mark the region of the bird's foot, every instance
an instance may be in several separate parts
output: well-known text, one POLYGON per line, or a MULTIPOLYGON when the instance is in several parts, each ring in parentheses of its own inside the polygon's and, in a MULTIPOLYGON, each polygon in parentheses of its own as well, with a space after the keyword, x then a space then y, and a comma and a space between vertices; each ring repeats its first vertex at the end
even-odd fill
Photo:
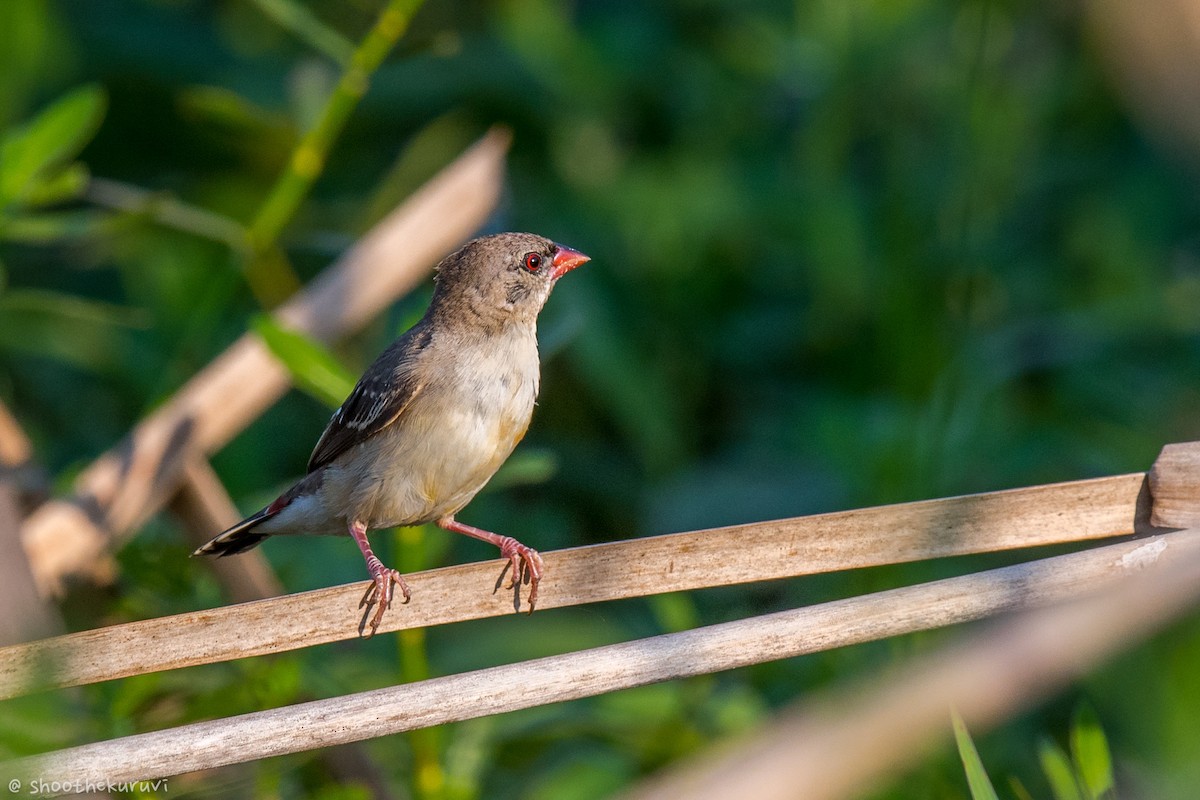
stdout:
MULTIPOLYGON (((522 584, 529 586, 528 605, 528 613, 532 613, 535 607, 538 594, 538 588, 544 569, 543 559, 537 551, 522 544, 512 537, 502 536, 496 543, 500 548, 502 558, 506 559, 505 565, 496 582, 494 592, 501 588, 506 574, 511 570, 511 577, 504 589, 512 589, 522 584)), ((515 600, 519 611, 519 592, 515 600)))
POLYGON ((395 587, 399 586, 405 604, 411 600, 411 592, 399 571, 385 567, 377 558, 371 557, 367 562, 367 567, 372 579, 364 595, 359 604, 359 608, 366 608, 359 629, 360 637, 369 638, 375 634, 385 612, 391 605, 394 598, 395 587), (371 616, 368 633, 367 615, 371 616), (372 606, 375 610, 372 616, 372 606))
POLYGON ((514 589, 514 609, 520 611, 519 587, 522 583, 529 586, 529 614, 533 611, 536 604, 539 583, 544 572, 543 560, 537 551, 522 544, 512 537, 504 536, 458 522, 450 515, 437 520, 436 524, 446 530, 466 535, 492 544, 500 548, 502 557, 507 562, 496 582, 494 592, 499 590, 503 584, 505 576, 511 569, 512 574, 506 589, 514 589))

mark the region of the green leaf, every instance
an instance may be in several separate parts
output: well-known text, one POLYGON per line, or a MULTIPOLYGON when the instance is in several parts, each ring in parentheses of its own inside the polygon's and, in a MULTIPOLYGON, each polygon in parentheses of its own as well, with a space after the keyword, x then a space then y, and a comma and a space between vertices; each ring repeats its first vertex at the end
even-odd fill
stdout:
POLYGON ((1114 788, 1114 777, 1111 756, 1105 734, 1094 711, 1088 705, 1081 705, 1075 713, 1070 732, 1070 746, 1076 773, 1088 800, 1098 800, 1114 788))
POLYGON ((975 800, 998 800, 998 796, 986 772, 973 741, 961 717, 956 711, 952 711, 952 722, 957 746, 965 771, 971 796, 975 800))
POLYGON ((551 451, 545 449, 527 448, 515 453, 503 464, 495 475, 486 486, 488 492, 519 486, 543 484, 557 472, 558 464, 556 457, 551 451))
POLYGON ((71 92, 57 101, 27 124, 8 133, 0 146, 0 202, 20 200, 37 191, 39 181, 55 181, 52 172, 69 164, 92 138, 103 119, 106 107, 106 94, 98 85, 86 85, 71 92))
POLYGON ((141 311, 48 291, 22 289, 8 291, 0 296, 0 346, 55 359, 97 372, 108 371, 118 365, 124 346, 122 336, 130 327, 144 327, 145 321, 141 311))
POLYGON ((521 794, 531 800, 590 800, 616 795, 622 787, 627 785, 634 773, 634 767, 629 757, 623 754, 597 748, 588 748, 572 753, 538 772, 521 794))
POLYGON ((1039 759, 1054 796, 1055 800, 1084 800, 1077 782, 1069 759, 1059 746, 1049 739, 1043 739, 1039 746, 1039 759))
POLYGON ((691 629, 700 626, 700 617, 696 605, 690 594, 681 592, 674 592, 665 594, 653 595, 648 599, 653 615, 661 630, 668 632, 677 632, 691 629))
POLYGON ((10 216, 0 214, 0 240, 5 240, 30 244, 49 244, 57 241, 77 239, 97 235, 112 230, 117 218, 106 212, 83 210, 21 214, 10 216))
POLYGON ((180 90, 178 101, 183 114, 198 125, 243 136, 251 135, 268 139, 271 143, 290 146, 291 123, 285 116, 263 109, 235 92, 224 88, 212 86, 194 86, 180 90))
POLYGON ((356 380, 325 347, 305 335, 281 326, 273 317, 258 314, 252 321, 252 327, 275 357, 289 370, 297 387, 332 408, 339 406, 352 390, 356 380))
POLYGON ((1013 776, 1009 776, 1009 782, 1010 788, 1016 800, 1033 800, 1033 797, 1020 780, 1013 776))
POLYGON ((32 206, 45 206, 73 200, 81 196, 89 184, 90 172, 84 163, 76 162, 67 165, 59 170, 53 171, 31 183, 28 191, 23 199, 26 204, 32 206))
POLYGON ((371 789, 360 783, 348 783, 346 784, 324 784, 319 786, 311 796, 315 800, 368 800, 376 796, 371 789))
POLYGON ((288 29, 315 49, 330 57, 340 65, 348 65, 353 55, 354 45, 339 33, 325 24, 310 10, 303 5, 292 0, 253 0, 260 10, 283 28, 288 29))

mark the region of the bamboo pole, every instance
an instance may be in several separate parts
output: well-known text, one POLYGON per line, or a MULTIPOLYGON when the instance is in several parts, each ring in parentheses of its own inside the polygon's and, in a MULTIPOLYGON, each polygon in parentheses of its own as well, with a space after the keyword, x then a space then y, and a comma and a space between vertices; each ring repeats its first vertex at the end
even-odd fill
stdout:
MULTIPOLYGON (((66 629, 57 606, 39 594, 20 537, 22 515, 31 504, 30 499, 45 496, 45 474, 35 462, 33 446, 20 424, 5 405, 0 402, 0 644, 24 642, 32 638, 51 635, 66 629)), ((100 800, 112 797, 109 792, 98 788, 87 796, 100 800)), ((81 698, 72 696, 72 701, 82 705, 81 698)))
POLYGON ((3 403, 0 403, 0 468, 5 473, 18 471, 27 466, 32 461, 33 455, 32 446, 17 420, 3 403))
MULTIPOLYGON (((68 578, 89 579, 112 546, 123 541, 168 500, 180 484, 185 466, 197 453, 207 455, 220 448, 281 396, 290 385, 287 373, 255 335, 248 332, 180 389, 178 393, 138 424, 127 438, 86 468, 75 481, 73 497, 43 503, 25 522, 21 536, 40 590, 45 595, 60 595, 68 578)), ((423 278, 440 258, 479 228, 498 202, 503 178, 503 160, 510 140, 507 132, 493 131, 463 154, 369 232, 366 237, 277 312, 281 323, 326 342, 358 329, 423 278)))
MULTIPOLYGON (((1135 576, 1110 591, 1017 618, 981 635, 923 657, 898 674, 835 689, 796 707, 746 741, 717 755, 707 752, 633 790, 625 800, 660 800, 682 796, 694 800, 743 796, 764 800, 802 795, 808 800, 835 800, 856 796, 912 760, 949 730, 949 710, 953 708, 972 726, 988 727, 1032 704, 1117 649, 1146 636, 1196 602, 1200 592, 1200 554, 1189 553, 1169 568, 1135 576)), ((1187 521, 1200 519, 1200 443, 1166 444, 1148 475, 1152 525, 1187 528, 1187 521)), ((1138 566, 1155 560, 1165 540, 1156 539, 1122 557, 1138 566)))
POLYGON ((1156 526, 1178 528, 1200 526, 1200 442, 1169 444, 1164 446, 1148 474, 1148 487, 1153 499, 1151 523, 1156 526))
MULTIPOLYGON (((223 530, 238 522, 242 517, 208 461, 196 459, 185 467, 185 481, 170 503, 170 509, 183 527, 187 539, 193 547, 198 547, 211 539, 215 532, 223 530)), ((212 569, 221 584, 228 599, 235 603, 244 603, 285 594, 283 587, 260 548, 248 552, 237 558, 205 559, 206 565, 212 569)))
POLYGON ((798 705, 739 745, 702 754, 627 794, 622 800, 723 800, 730 797, 751 797, 757 800, 847 800, 863 794, 916 759, 936 742, 950 738, 952 708, 973 728, 981 731, 1014 715, 1095 667, 1108 656, 1147 637, 1200 602, 1200 531, 1193 529, 1150 539, 1119 556, 1113 564, 1122 572, 1137 573, 1098 592, 1009 620, 966 640, 924 656, 903 670, 834 690, 798 705))
POLYGON ((64 626, 54 607, 38 594, 19 536, 21 519, 18 491, 10 484, 0 480, 0 644, 9 645, 63 631, 64 626))
MULTIPOLYGON (((539 609, 927 559, 1125 535, 1135 531, 1135 517, 1146 514, 1141 473, 850 511, 610 543, 543 554, 547 570, 540 589, 539 609)), ((356 637, 362 582, 244 604, 131 623, 0 649, 0 698, 37 688, 70 686, 195 665, 295 649, 356 637)), ((513 597, 491 593, 501 562, 493 561, 427 571, 407 576, 413 601, 393 608, 384 618, 380 633, 512 613, 513 597)))
MULTIPOLYGON (((1136 572, 1153 570, 1155 578, 1167 574, 1166 565, 1186 566, 1192 594, 1200 590, 1200 532, 1188 530, 988 571, 672 634, 201 723, 76 747, 3 765, 4 774, 27 778, 61 774, 80 781, 101 782, 148 779, 357 741, 435 725, 580 698, 631 687, 740 667, 977 619, 1001 612, 1035 607, 1098 590, 1136 572)), ((1115 626, 1117 643, 1137 628, 1135 619, 1126 613, 1115 626)), ((1052 631, 1042 631, 1035 649, 1061 649, 1052 631)), ((1016 663, 1016 677, 1036 683, 1035 674, 1016 663)), ((1101 650, 1093 649, 1072 663, 1079 667, 1101 650)), ((1182 596, 1174 593, 1170 605, 1177 608, 1182 596)))
MULTIPOLYGON (((61 632, 65 628, 57 609, 38 593, 32 571, 22 545, 20 534, 23 514, 24 499, 34 494, 30 479, 40 472, 34 466, 32 445, 19 423, 4 404, 0 402, 0 644, 13 644, 61 632)), ((45 488, 38 485, 37 492, 45 488)))

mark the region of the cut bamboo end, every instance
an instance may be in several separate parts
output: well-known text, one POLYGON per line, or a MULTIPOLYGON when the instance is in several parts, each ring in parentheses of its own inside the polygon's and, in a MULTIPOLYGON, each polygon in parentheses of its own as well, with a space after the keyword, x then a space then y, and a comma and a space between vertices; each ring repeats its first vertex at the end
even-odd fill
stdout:
POLYGON ((1200 526, 1200 442, 1166 444, 1148 474, 1149 489, 1152 497, 1150 521, 1153 526, 1161 528, 1184 528, 1200 526))

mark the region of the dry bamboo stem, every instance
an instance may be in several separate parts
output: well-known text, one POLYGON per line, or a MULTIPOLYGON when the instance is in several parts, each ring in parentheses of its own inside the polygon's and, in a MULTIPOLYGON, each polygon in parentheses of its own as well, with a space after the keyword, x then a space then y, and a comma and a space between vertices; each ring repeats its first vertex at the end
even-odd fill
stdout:
POLYGON ((756 800, 842 800, 858 796, 920 756, 931 744, 949 737, 951 708, 956 710, 977 731, 1008 718, 1098 665, 1104 658, 1147 637, 1200 601, 1200 531, 1192 529, 1150 539, 1119 557, 1122 573, 1161 562, 1104 590, 1061 605, 1028 613, 951 647, 927 655, 901 672, 875 678, 870 684, 837 688, 816 700, 803 703, 745 742, 716 754, 707 753, 623 797, 627 800, 723 800, 730 797, 752 797, 756 800))
MULTIPOLYGON (((538 601, 541 609, 902 562, 1111 537, 1132 533, 1141 514, 1143 474, 1113 477, 872 508, 625 541, 544 554, 546 571, 538 601)), ((37 686, 62 687, 300 648, 356 637, 362 582, 261 601, 87 631, 0 650, 0 697, 9 697, 37 686)), ((406 576, 413 594, 410 604, 396 607, 384 617, 381 633, 512 613, 512 597, 490 593, 500 566, 494 561, 433 570, 406 576)))
MULTIPOLYGON (((225 529, 238 522, 242 517, 209 463, 204 460, 194 460, 186 466, 184 483, 171 501, 170 507, 183 526, 188 539, 194 546, 199 546, 211 539, 214 533, 225 529)), ((281 595, 285 591, 261 550, 252 550, 237 558, 206 559, 206 563, 216 574, 228 598, 235 603, 243 603, 281 595)))
MULTIPOLYGON (((35 462, 32 444, 17 420, 4 404, 0 402, 0 644, 16 643, 62 631, 65 627, 58 609, 53 603, 39 595, 20 537, 23 510, 31 505, 30 498, 45 496, 44 474, 35 462)), ((104 800, 112 795, 101 790, 87 795, 95 800, 104 800)))
POLYGON ((0 402, 0 464, 7 470, 21 467, 32 459, 32 447, 27 437, 15 418, 4 404, 0 402))
POLYGON ((1156 526, 1176 528, 1200 526, 1200 442, 1189 442, 1165 445, 1148 474, 1149 491, 1153 499, 1151 523, 1156 526))
MULTIPOLYGON (((290 378, 255 335, 246 333, 163 405, 136 426, 125 440, 95 461, 76 480, 73 497, 44 503, 26 522, 21 535, 42 594, 61 594, 68 578, 87 578, 113 543, 122 541, 164 504, 179 485, 186 463, 198 453, 207 455, 224 445, 286 391, 290 378)), ((374 228, 364 239, 277 312, 280 321, 325 342, 359 328, 426 275, 435 262, 481 226, 499 199, 509 136, 495 131, 476 144, 374 228)))
POLYGON ((0 644, 9 645, 60 632, 65 628, 56 610, 38 594, 19 536, 21 520, 18 491, 12 486, 0 480, 0 644))
POLYGON ((39 595, 30 566, 21 542, 22 496, 31 487, 22 485, 22 480, 32 472, 32 446, 20 425, 4 404, 0 402, 0 644, 13 644, 61 632, 65 627, 55 607, 39 595))
MULTIPOLYGON (((148 779, 362 740, 435 725, 590 696, 636 686, 749 665, 981 618, 998 612, 1029 608, 1074 597, 1139 571, 1178 563, 1200 564, 1200 531, 1182 531, 954 578, 683 632, 233 717, 86 745, 14 762, 3 767, 4 774, 33 777, 53 775, 94 782, 148 779)), ((1018 676, 1036 682, 1034 675, 1018 668, 1018 676)), ((1129 634, 1132 624, 1118 624, 1119 632, 1129 634)), ((1054 645, 1042 636, 1038 645, 1054 645)))

